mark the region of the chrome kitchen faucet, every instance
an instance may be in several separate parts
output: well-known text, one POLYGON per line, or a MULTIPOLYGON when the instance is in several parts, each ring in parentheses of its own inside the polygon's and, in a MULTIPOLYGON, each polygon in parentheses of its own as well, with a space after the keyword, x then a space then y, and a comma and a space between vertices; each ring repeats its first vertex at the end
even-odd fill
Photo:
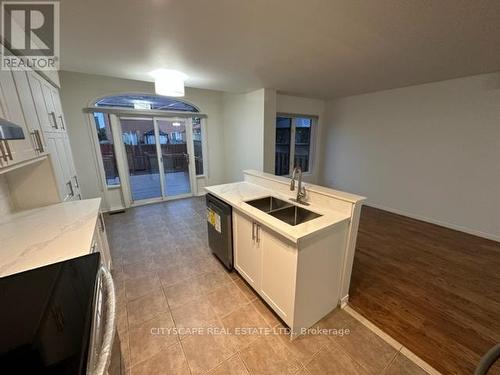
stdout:
POLYGON ((290 188, 291 192, 295 190, 295 177, 297 172, 298 174, 298 183, 297 194, 296 199, 291 198, 291 200, 304 205, 310 205, 306 202, 302 200, 306 197, 306 191, 304 186, 302 186, 302 172, 301 168, 297 166, 293 170, 291 178, 290 188))

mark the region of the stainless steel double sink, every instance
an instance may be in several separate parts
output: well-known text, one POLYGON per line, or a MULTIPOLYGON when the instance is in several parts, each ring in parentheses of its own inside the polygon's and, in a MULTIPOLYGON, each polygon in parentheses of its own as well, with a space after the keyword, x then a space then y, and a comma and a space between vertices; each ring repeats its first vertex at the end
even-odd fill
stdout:
POLYGON ((271 196, 270 196, 252 200, 244 202, 278 219, 290 225, 295 226, 322 216, 322 215, 316 213, 299 206, 295 205, 283 200, 278 199, 271 196))

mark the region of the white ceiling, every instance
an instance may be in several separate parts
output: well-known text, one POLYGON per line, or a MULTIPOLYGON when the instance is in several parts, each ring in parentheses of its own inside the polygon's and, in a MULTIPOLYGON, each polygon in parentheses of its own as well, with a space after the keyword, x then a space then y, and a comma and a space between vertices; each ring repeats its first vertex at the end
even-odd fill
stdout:
POLYGON ((189 75, 187 86, 241 92, 266 87, 293 94, 324 98, 343 96, 500 70, 500 1, 465 0, 178 0, 62 0, 61 5, 61 69, 141 80, 152 80, 148 72, 158 68, 177 69, 189 75))

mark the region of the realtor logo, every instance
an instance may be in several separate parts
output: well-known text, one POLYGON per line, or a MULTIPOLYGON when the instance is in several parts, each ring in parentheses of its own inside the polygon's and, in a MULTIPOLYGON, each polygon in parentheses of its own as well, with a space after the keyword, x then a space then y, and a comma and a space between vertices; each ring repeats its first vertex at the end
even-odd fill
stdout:
POLYGON ((1 70, 25 70, 29 69, 42 70, 59 70, 59 1, 2 1, 2 32, 3 38, 1 52, 1 70))

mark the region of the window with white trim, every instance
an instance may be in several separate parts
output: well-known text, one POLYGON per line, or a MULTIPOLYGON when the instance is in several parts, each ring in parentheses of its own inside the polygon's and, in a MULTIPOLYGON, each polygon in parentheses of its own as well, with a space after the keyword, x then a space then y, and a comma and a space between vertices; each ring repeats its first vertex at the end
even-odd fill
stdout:
POLYGON ((285 176, 290 174, 294 167, 299 166, 303 172, 311 172, 312 168, 312 152, 314 124, 316 123, 315 118, 310 116, 290 115, 279 115, 276 119, 275 167, 275 175, 285 176))

